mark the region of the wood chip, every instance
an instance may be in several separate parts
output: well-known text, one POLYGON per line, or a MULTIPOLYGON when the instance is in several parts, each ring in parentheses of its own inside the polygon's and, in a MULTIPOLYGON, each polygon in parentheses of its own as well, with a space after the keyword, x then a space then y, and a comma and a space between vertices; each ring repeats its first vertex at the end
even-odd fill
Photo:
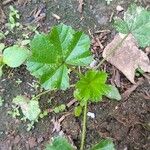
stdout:
POLYGON ((104 47, 100 41, 99 38, 96 38, 96 40, 100 48, 103 49, 104 47))
POLYGON ((61 16, 59 16, 56 14, 52 13, 52 16, 58 20, 62 19, 59 17, 61 16))
POLYGON ((83 0, 78 0, 79 3, 78 10, 81 14, 83 9, 83 3, 84 5, 83 0))

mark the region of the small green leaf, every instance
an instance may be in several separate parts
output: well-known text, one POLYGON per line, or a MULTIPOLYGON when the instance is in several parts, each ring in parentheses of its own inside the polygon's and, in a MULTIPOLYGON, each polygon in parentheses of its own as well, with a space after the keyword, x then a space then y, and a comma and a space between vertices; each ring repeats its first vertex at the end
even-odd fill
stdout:
POLYGON ((60 111, 59 107, 56 107, 52 110, 56 113, 59 113, 60 111))
POLYGON ((82 114, 82 106, 78 105, 80 106, 75 107, 74 112, 75 116, 78 117, 82 114))
POLYGON ((70 143, 68 143, 67 139, 66 139, 63 137, 60 136, 55 138, 54 139, 52 143, 47 145, 45 150, 73 150, 73 149, 70 143))
POLYGON ((114 99, 119 101, 120 99, 121 101, 121 96, 118 90, 115 86, 109 85, 110 89, 110 91, 104 95, 110 99, 114 99))
POLYGON ((16 45, 14 45, 14 46, 6 48, 3 53, 3 62, 9 66, 12 67, 18 67, 22 64, 23 64, 25 60, 29 57, 29 51, 25 48, 20 47, 16 45))
POLYGON ((66 108, 66 105, 62 104, 58 106, 53 109, 54 112, 57 113, 63 112, 66 108))
POLYGON ((139 45, 139 46, 143 47, 150 46, 150 11, 147 10, 142 7, 138 7, 137 5, 133 4, 132 4, 124 14, 124 21, 120 19, 116 21, 114 25, 118 31, 125 34, 130 33, 134 36, 137 41, 139 45), (130 32, 125 32, 127 31, 127 26, 129 31, 130 32))
POLYGON ((115 150, 114 144, 113 144, 112 140, 108 139, 104 140, 101 140, 100 143, 96 144, 92 149, 89 150, 115 150))
POLYGON ((31 121, 36 121, 38 118, 41 111, 39 107, 39 105, 38 101, 34 100, 30 100, 27 98, 23 96, 17 96, 17 97, 13 99, 13 103, 14 103, 19 106, 20 106, 21 109, 23 114, 24 114, 25 117, 31 121))
POLYGON ((106 84, 105 83, 107 79, 107 74, 104 72, 94 70, 90 70, 86 72, 84 76, 83 75, 81 76, 79 81, 77 82, 75 87, 76 89, 74 94, 79 101, 83 102, 90 101, 94 102, 102 100, 102 96, 109 92, 110 91, 110 87, 106 84))
POLYGON ((45 89, 60 89, 64 90, 68 88, 69 86, 69 69, 68 69, 70 65, 81 66, 86 66, 90 64, 92 60, 92 56, 90 50, 89 52, 90 44, 90 40, 88 36, 81 32, 76 32, 69 26, 63 25, 65 24, 60 24, 60 25, 53 27, 50 33, 46 35, 44 34, 40 34, 34 37, 35 38, 31 41, 31 45, 32 55, 31 57, 27 63, 27 68, 31 73, 33 75, 40 79, 40 81, 42 85, 45 89))
POLYGON ((61 111, 64 111, 66 109, 66 105, 62 104, 59 106, 61 111))

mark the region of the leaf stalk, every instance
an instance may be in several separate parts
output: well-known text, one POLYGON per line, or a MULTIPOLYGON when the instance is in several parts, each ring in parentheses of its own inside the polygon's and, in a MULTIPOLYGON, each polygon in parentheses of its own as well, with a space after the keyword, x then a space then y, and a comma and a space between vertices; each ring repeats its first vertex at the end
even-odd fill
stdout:
POLYGON ((85 139, 86 133, 86 129, 87 115, 87 103, 86 101, 84 108, 84 112, 83 121, 82 132, 81 143, 80 150, 83 150, 84 148, 85 139))

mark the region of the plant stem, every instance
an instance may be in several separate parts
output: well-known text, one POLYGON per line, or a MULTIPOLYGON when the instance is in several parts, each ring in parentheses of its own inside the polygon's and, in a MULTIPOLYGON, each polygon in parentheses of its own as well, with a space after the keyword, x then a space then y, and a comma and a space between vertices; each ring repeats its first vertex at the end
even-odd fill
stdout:
POLYGON ((119 48, 127 37, 128 37, 129 33, 117 44, 114 48, 111 49, 113 50, 110 50, 110 53, 106 55, 106 57, 102 59, 99 63, 95 68, 96 69, 98 69, 107 59, 109 57, 119 48))
POLYGON ((34 99, 38 99, 36 98, 40 97, 45 94, 51 91, 52 90, 46 90, 48 91, 44 91, 40 93, 31 99, 33 100, 34 99))
POLYGON ((83 121, 82 132, 82 136, 81 143, 80 150, 83 150, 84 148, 85 139, 86 133, 86 129, 87 115, 87 101, 84 107, 84 112, 83 121))

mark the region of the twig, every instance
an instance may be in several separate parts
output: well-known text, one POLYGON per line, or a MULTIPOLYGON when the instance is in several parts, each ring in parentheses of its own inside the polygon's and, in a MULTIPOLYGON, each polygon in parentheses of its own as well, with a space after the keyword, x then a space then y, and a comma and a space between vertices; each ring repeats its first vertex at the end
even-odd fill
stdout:
POLYGON ((6 5, 16 0, 5 0, 2 4, 2 5, 6 5))
POLYGON ((110 33, 112 31, 108 30, 100 30, 98 31, 93 32, 96 34, 102 33, 106 33, 104 32, 110 33))
POLYGON ((76 101, 75 99, 74 99, 70 101, 67 105, 68 108, 72 106, 76 101))
POLYGON ((105 48, 104 47, 98 38, 96 38, 96 40, 101 49, 105 48))
POLYGON ((43 92, 42 92, 37 95, 36 96, 32 98, 33 99, 31 100, 36 99, 47 93, 51 91, 52 90, 48 90, 43 92))

